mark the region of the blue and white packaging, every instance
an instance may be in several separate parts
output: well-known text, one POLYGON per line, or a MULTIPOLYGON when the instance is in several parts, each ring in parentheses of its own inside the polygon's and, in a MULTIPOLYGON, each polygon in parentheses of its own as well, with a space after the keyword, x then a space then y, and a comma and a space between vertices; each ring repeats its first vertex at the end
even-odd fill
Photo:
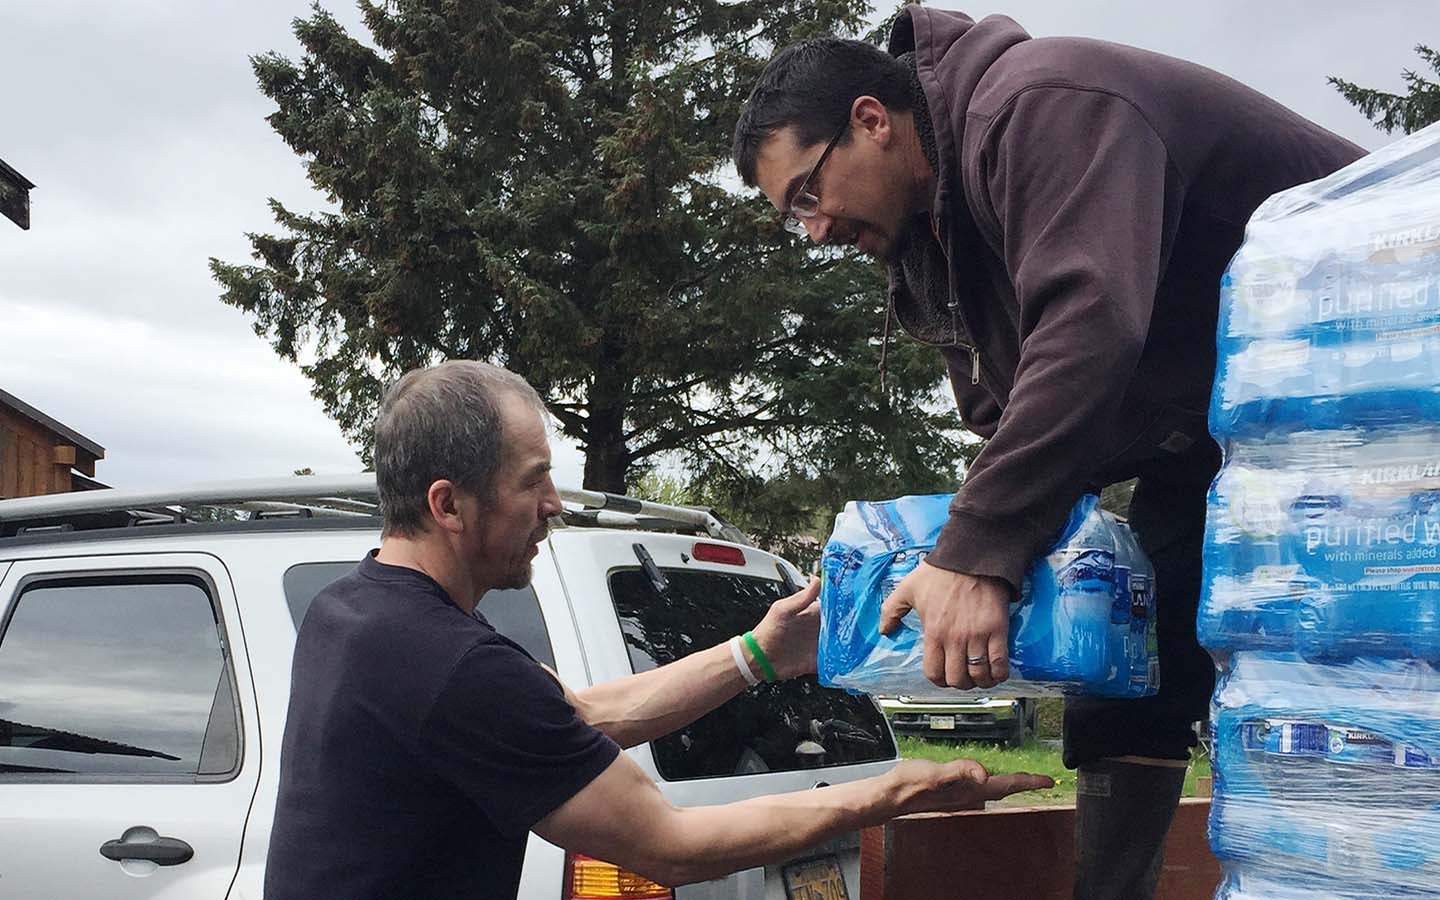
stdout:
POLYGON ((1341 897, 1373 900, 1440 896, 1440 212, 1440 126, 1431 126, 1321 180, 1275 195, 1258 209, 1222 283, 1216 381, 1210 411, 1210 427, 1225 460, 1209 494, 1198 634, 1220 666, 1212 712, 1214 790, 1209 839, 1226 872, 1219 898, 1341 897))
POLYGON ((1440 686, 1440 669, 1421 660, 1353 660, 1345 663, 1315 664, 1292 654, 1234 653, 1217 689, 1212 716, 1217 791, 1212 803, 1210 833, 1212 847, 1220 860, 1272 871, 1297 871, 1363 884, 1440 891, 1440 751, 1440 723, 1435 706, 1440 686))
MULTIPOLYGON (((1064 693, 1085 693, 1119 697, 1141 697, 1158 690, 1158 665, 1154 651, 1154 571, 1127 526, 1099 507, 1098 498, 1088 494, 1077 503, 1048 554, 1029 565, 1018 601, 1012 604, 1009 627, 1011 679, 982 692, 990 696, 1030 696, 1064 693)), ((923 643, 918 615, 911 610, 891 636, 879 634, 880 607, 898 583, 926 557, 947 519, 951 495, 926 495, 886 501, 851 501, 840 515, 822 557, 819 675, 822 684, 868 693, 917 697, 953 696, 959 692, 935 687, 923 676, 923 643)))
POLYGON ((1206 548, 1206 578, 1198 623, 1202 644, 1215 649, 1297 649, 1313 658, 1369 656, 1440 658, 1440 424, 1433 427, 1363 428, 1303 432, 1262 441, 1231 441, 1225 465, 1211 489, 1206 548))

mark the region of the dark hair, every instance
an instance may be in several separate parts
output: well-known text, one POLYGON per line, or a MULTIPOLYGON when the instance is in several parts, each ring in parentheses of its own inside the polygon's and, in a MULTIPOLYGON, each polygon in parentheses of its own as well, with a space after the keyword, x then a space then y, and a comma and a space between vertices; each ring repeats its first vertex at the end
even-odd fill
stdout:
POLYGON ((445 479, 478 496, 490 498, 496 473, 503 459, 504 439, 499 400, 506 395, 519 396, 544 414, 544 403, 524 378, 485 362, 456 360, 407 373, 387 390, 374 424, 374 462, 385 535, 416 535, 428 528, 428 490, 435 481, 445 479))
MULTIPOLYGON (((746 186, 756 187, 757 158, 762 144, 777 131, 793 125, 802 147, 827 142, 849 117, 852 104, 859 96, 873 96, 890 109, 907 109, 911 102, 908 72, 904 64, 879 47, 862 41, 826 37, 803 41, 784 48, 770 60, 754 86, 737 123, 732 152, 739 173, 746 186)), ((840 139, 842 144, 849 140, 848 134, 840 139)))

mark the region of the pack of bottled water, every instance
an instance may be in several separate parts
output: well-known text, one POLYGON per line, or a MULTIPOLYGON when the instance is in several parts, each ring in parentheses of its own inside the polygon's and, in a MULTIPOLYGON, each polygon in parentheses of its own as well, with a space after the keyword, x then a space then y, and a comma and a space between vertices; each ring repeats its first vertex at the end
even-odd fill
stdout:
POLYGON ((1293 653, 1249 651, 1231 655, 1216 691, 1213 722, 1216 786, 1211 815, 1211 845, 1221 860, 1264 877, 1299 873, 1395 893, 1410 890, 1434 896, 1440 888, 1440 668, 1429 660, 1356 657, 1347 661, 1313 662, 1293 653))
POLYGON ((1210 413, 1210 429, 1222 446, 1225 461, 1210 490, 1198 633, 1221 669, 1212 705, 1215 787, 1209 838, 1227 873, 1219 898, 1305 897, 1402 898, 1440 895, 1440 126, 1431 126, 1318 181, 1272 196, 1256 213, 1222 283, 1217 372, 1210 413))
MULTIPOLYGON (((1009 625, 1010 680, 981 692, 989 696, 1032 696, 1065 693, 1083 693, 1117 697, 1142 697, 1158 690, 1154 605, 1154 571, 1128 526, 1100 508, 1097 497, 1087 494, 1076 503, 1054 544, 1028 567, 1017 602, 1012 604, 1009 625)), ((922 675, 923 641, 919 617, 912 609, 892 634, 880 634, 881 605, 903 578, 917 567, 932 548, 947 518, 952 495, 925 495, 847 503, 822 554, 821 623, 818 666, 821 683, 860 692, 920 698, 954 696, 959 692, 935 687, 922 675)))

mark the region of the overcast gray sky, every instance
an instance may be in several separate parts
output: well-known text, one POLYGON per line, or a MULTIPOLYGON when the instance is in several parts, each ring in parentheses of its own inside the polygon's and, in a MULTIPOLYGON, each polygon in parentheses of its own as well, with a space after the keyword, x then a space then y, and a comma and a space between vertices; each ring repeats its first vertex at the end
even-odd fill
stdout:
MULTIPOLYGON (((307 183, 300 163, 263 120, 273 108, 256 87, 247 56, 272 49, 298 54, 289 23, 310 8, 298 0, 122 0, 115 2, 0 0, 0 18, 8 37, 0 63, 0 157, 34 182, 31 232, 0 221, 0 386, 108 448, 97 477, 114 486, 139 487, 186 481, 280 475, 307 465, 324 474, 359 471, 359 461, 309 392, 308 381, 255 336, 242 313, 219 303, 206 258, 248 261, 245 232, 274 230, 265 199, 272 196, 301 211, 323 204, 307 183)), ((1214 0, 1180 5, 1152 0, 1016 0, 953 5, 975 15, 1008 13, 1035 36, 1073 34, 1127 43, 1197 61, 1244 81, 1344 136, 1372 149, 1388 142, 1324 82, 1332 73, 1369 86, 1399 90, 1401 69, 1418 65, 1414 43, 1440 44, 1440 5, 1434 0, 1268 0, 1214 0)), ((581 461, 572 448, 556 447, 557 477, 578 486, 581 461)), ((352 2, 322 3, 348 25, 360 22, 352 2)))

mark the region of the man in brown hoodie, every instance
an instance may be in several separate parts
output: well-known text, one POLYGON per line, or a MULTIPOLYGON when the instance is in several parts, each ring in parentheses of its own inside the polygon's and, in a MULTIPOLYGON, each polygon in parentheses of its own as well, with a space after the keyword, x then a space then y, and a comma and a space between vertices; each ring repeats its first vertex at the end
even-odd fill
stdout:
POLYGON ((912 607, 925 625, 925 674, 938 685, 988 688, 1008 677, 1007 617, 1027 563, 1047 547, 1082 492, 1138 477, 1129 519, 1157 570, 1157 618, 1162 686, 1157 696, 1133 701, 1070 697, 1065 714, 1065 762, 1078 769, 1076 898, 1151 897, 1198 721, 1206 718, 1214 668, 1195 638, 1206 490, 1220 459, 1205 427, 1214 372, 1219 281, 1254 209, 1272 193, 1324 176, 1363 155, 1360 149, 1251 89, 1201 66, 1133 48, 1086 39, 1033 38, 1006 16, 975 21, 954 11, 907 7, 894 23, 888 50, 836 38, 807 41, 779 51, 759 78, 737 126, 733 154, 744 182, 760 188, 786 219, 787 229, 821 243, 850 245, 890 265, 890 312, 912 336, 939 347, 966 427, 989 440, 969 470, 934 551, 888 598, 881 625, 891 627, 912 607))

